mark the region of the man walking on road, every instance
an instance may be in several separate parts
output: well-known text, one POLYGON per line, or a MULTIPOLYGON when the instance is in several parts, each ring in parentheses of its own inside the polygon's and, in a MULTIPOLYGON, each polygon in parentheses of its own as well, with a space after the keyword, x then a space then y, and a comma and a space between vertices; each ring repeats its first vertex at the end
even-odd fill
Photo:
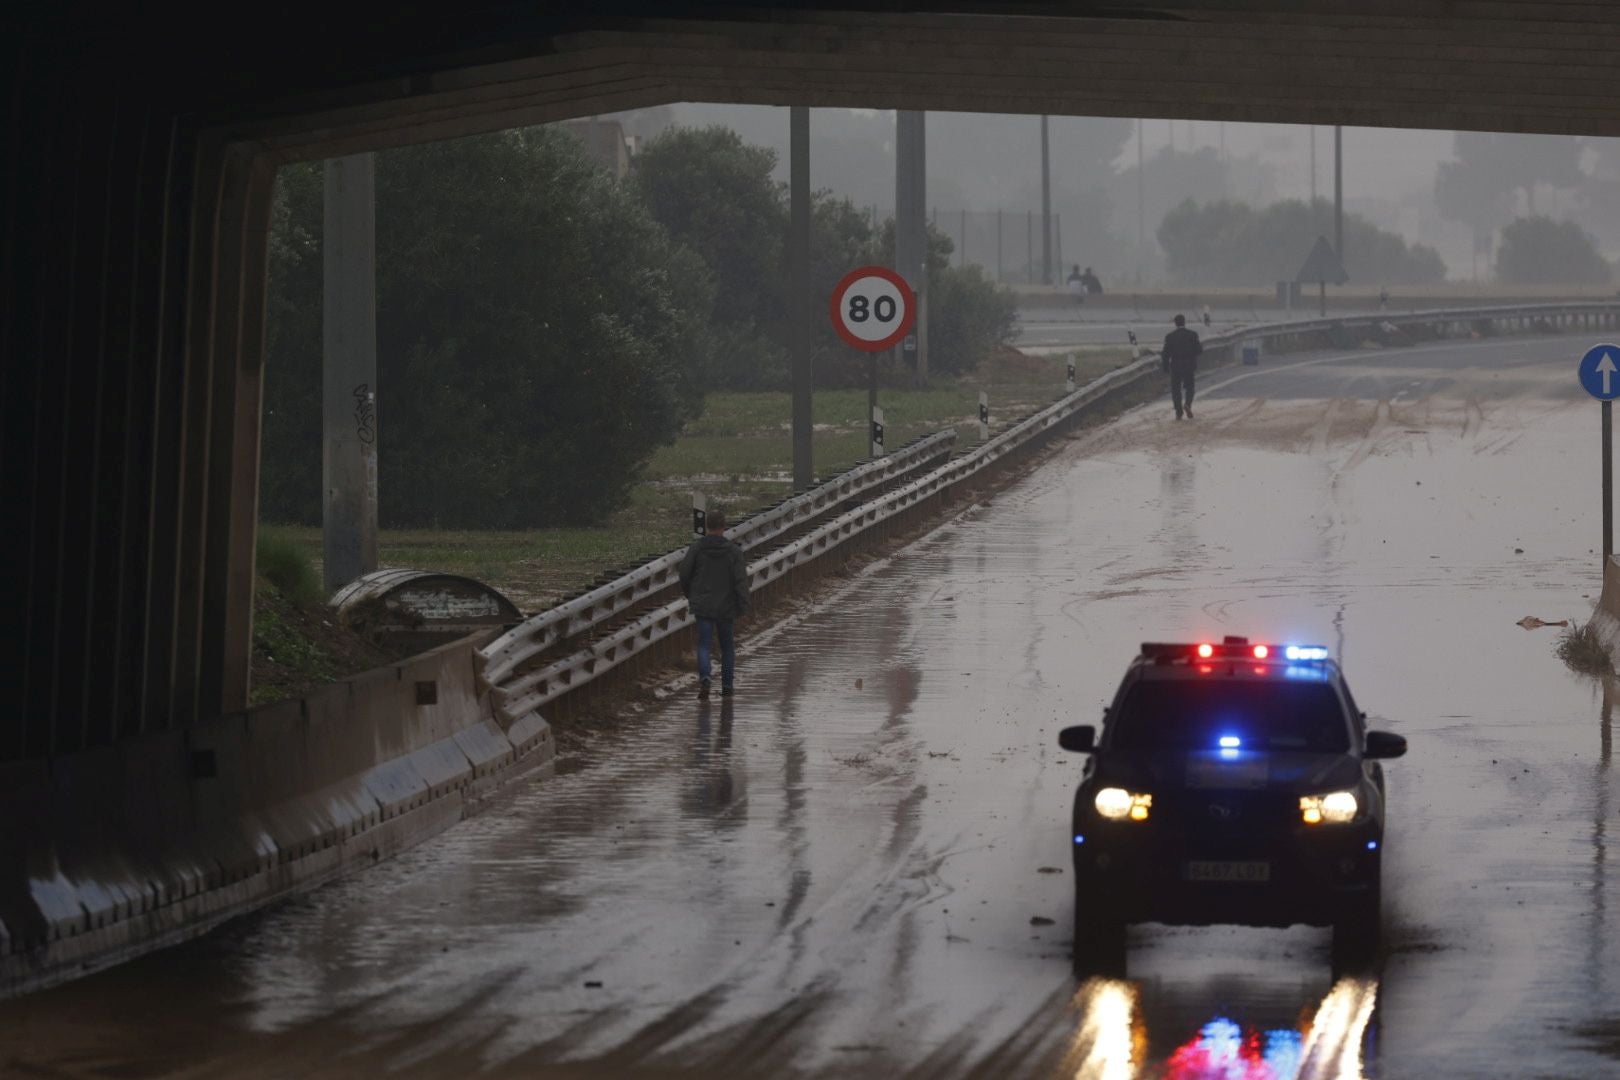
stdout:
POLYGON ((705 520, 706 534, 692 543, 679 566, 680 585, 697 624, 698 634, 697 659, 700 678, 699 698, 709 696, 711 676, 711 645, 717 636, 721 651, 722 695, 731 696, 734 690, 735 651, 733 625, 736 618, 747 613, 749 605, 749 578, 744 556, 739 546, 724 536, 727 523, 723 513, 719 509, 708 511, 705 520))
POLYGON ((1177 418, 1191 418, 1197 360, 1202 351, 1201 342, 1196 332, 1187 328, 1183 314, 1177 314, 1174 319, 1176 328, 1166 335, 1161 356, 1161 368, 1169 374, 1172 399, 1177 418))

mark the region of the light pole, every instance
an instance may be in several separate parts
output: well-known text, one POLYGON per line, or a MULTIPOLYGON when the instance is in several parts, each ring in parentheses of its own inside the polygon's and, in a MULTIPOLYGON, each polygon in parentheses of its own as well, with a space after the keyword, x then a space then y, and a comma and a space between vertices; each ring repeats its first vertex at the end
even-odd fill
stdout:
POLYGON ((1042 114, 1040 125, 1042 212, 1043 233, 1042 254, 1042 283, 1049 286, 1052 282, 1051 249, 1050 197, 1049 143, 1048 132, 1048 117, 1042 114))
POLYGON ((1334 125, 1334 171, 1335 227, 1335 252, 1342 267, 1344 263, 1345 257, 1343 245, 1343 196, 1342 173, 1342 125, 1334 125))

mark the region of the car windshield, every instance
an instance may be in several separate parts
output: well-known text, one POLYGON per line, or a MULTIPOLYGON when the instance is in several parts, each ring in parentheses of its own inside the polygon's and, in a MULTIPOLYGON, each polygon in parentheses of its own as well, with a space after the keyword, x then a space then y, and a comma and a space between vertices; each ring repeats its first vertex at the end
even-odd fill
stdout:
POLYGON ((1124 750, 1205 749, 1238 746, 1245 750, 1344 752, 1349 748, 1348 732, 1340 702, 1332 687, 1325 683, 1266 682, 1228 679, 1191 679, 1139 682, 1129 690, 1113 722, 1112 746, 1124 750))

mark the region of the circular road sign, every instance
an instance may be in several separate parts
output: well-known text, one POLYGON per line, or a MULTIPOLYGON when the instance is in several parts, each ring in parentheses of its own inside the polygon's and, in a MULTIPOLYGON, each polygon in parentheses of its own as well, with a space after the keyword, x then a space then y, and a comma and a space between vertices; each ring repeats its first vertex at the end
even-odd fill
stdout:
POLYGON ((1620 348, 1613 344, 1604 343, 1594 346, 1586 352, 1579 365, 1578 374, 1582 387, 1592 396, 1602 401, 1610 401, 1620 396, 1620 348))
POLYGON ((874 265, 853 269, 839 281, 830 298, 829 311, 834 328, 846 343, 859 350, 875 352, 892 348, 903 340, 915 322, 915 297, 904 278, 888 268, 874 265))

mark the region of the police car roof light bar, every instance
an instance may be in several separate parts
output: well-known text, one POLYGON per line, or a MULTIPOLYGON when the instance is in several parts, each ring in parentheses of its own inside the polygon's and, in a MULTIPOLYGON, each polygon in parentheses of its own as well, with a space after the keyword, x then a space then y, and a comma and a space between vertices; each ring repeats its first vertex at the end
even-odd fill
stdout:
POLYGON ((1220 644, 1194 643, 1143 642, 1140 647, 1140 656, 1162 663, 1181 661, 1240 658, 1245 659, 1284 659, 1291 663, 1328 661, 1330 654, 1324 645, 1287 645, 1263 643, 1250 644, 1247 638, 1228 636, 1220 644))

